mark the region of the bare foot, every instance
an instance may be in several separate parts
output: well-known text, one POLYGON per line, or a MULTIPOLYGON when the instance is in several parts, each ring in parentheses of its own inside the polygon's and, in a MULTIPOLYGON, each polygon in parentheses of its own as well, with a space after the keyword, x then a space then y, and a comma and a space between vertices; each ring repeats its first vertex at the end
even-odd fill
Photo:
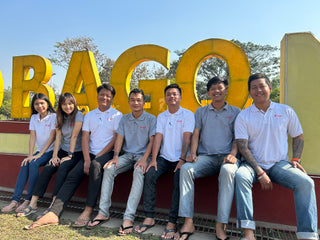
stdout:
POLYGON ((218 222, 216 224, 216 234, 217 238, 224 240, 227 238, 226 231, 226 224, 218 222))
POLYGON ((185 239, 195 231, 195 229, 192 218, 185 218, 185 221, 183 225, 179 231, 179 232, 176 233, 174 237, 175 240, 183 240, 185 239), (183 233, 185 234, 180 234, 183 233))
POLYGON ((127 219, 124 219, 122 224, 119 229, 118 234, 122 236, 132 233, 133 229, 133 222, 127 219))
POLYGON ((139 233, 143 233, 144 232, 148 229, 154 226, 155 224, 155 222, 154 218, 145 218, 143 222, 139 225, 135 227, 135 232, 139 233))
POLYGON ((84 210, 74 223, 74 224, 71 225, 74 227, 83 227, 87 225, 90 220, 91 215, 92 211, 92 207, 88 207, 86 206, 84 210))
POLYGON ((55 213, 51 212, 48 213, 39 219, 35 222, 30 225, 25 227, 24 229, 29 230, 43 226, 53 225, 57 225, 59 222, 59 218, 55 213))
POLYGON ((2 208, 1 212, 6 213, 12 212, 12 211, 16 210, 16 209, 18 206, 18 202, 13 200, 12 200, 9 205, 8 205, 3 208, 2 208))
POLYGON ((16 212, 18 213, 21 212, 29 205, 30 201, 29 200, 25 200, 20 206, 16 208, 16 212))
POLYGON ((162 239, 173 239, 175 235, 176 231, 176 224, 169 222, 168 222, 161 236, 162 239))
POLYGON ((89 220, 88 227, 95 227, 103 223, 108 220, 110 219, 99 213, 98 213, 94 219, 90 221, 89 220))
POLYGON ((252 229, 243 229, 243 238, 247 239, 248 240, 256 240, 254 236, 254 233, 252 229))

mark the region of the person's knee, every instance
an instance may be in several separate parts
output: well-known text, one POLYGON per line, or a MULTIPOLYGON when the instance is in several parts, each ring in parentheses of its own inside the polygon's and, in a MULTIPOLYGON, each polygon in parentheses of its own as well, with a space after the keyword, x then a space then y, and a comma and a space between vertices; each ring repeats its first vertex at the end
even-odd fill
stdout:
POLYGON ((237 170, 237 168, 235 164, 223 164, 220 170, 220 174, 218 175, 223 176, 229 176, 234 177, 237 170))

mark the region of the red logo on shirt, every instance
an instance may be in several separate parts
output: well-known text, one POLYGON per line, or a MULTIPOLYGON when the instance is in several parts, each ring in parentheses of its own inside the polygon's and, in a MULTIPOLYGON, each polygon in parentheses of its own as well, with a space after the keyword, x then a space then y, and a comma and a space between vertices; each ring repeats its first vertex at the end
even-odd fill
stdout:
POLYGON ((110 121, 114 118, 112 118, 108 117, 107 120, 110 121))
POLYGON ((177 122, 182 123, 182 120, 177 120, 177 122))
POLYGON ((232 116, 226 116, 226 118, 231 119, 232 119, 232 116))
POLYGON ((141 129, 145 129, 147 127, 144 126, 140 126, 141 129))
POLYGON ((275 113, 274 117, 282 117, 282 115, 276 115, 275 113))
POLYGON ((45 127, 50 127, 52 125, 50 124, 45 124, 45 127))

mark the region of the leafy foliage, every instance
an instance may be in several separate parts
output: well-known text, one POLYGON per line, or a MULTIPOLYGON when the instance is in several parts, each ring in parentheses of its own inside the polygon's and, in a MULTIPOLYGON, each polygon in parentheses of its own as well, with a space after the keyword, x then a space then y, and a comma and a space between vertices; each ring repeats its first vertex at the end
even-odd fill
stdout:
POLYGON ((102 53, 99 50, 93 39, 94 38, 80 36, 82 37, 72 38, 71 39, 67 38, 62 42, 56 42, 55 48, 52 55, 49 55, 49 59, 52 63, 67 69, 69 65, 73 51, 91 51, 94 55, 99 73, 101 81, 104 82, 109 82, 110 77, 112 68, 115 61, 107 57, 102 53))

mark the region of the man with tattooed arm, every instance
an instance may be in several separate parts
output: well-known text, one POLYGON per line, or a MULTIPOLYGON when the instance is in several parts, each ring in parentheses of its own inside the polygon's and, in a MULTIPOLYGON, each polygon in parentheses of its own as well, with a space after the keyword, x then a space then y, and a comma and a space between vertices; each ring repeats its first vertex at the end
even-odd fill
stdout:
POLYGON ((297 219, 297 234, 298 239, 318 239, 317 228, 317 212, 314 182, 306 173, 300 162, 300 158, 302 153, 304 143, 302 127, 296 114, 292 108, 286 105, 275 103, 269 100, 272 87, 267 75, 260 73, 250 75, 248 82, 248 88, 254 104, 241 112, 238 116, 235 123, 235 136, 238 148, 243 157, 243 161, 236 174, 236 189, 237 221, 238 227, 243 228, 244 239, 255 240, 254 232, 255 224, 253 217, 252 190, 253 183, 259 181, 263 190, 271 190, 273 187, 273 182, 290 189, 294 191, 294 196, 297 219), (288 133, 292 138, 292 160, 288 159, 288 133))

